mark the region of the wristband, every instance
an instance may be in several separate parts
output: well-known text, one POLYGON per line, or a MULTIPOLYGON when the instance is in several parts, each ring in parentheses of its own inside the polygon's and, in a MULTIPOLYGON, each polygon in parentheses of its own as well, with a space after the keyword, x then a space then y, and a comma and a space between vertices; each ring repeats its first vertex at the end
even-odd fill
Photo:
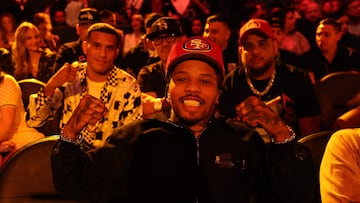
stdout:
POLYGON ((155 111, 160 112, 158 111, 162 111, 162 103, 161 98, 156 98, 154 101, 154 107, 155 111))
POLYGON ((276 142, 272 137, 272 142, 275 144, 283 144, 293 141, 296 137, 296 135, 292 128, 290 126, 286 125, 287 128, 290 135, 291 136, 282 141, 276 142))
POLYGON ((73 139, 68 138, 64 133, 64 128, 62 128, 60 134, 60 140, 70 143, 72 143, 76 145, 80 145, 83 139, 82 135, 80 134, 77 136, 75 140, 73 139))

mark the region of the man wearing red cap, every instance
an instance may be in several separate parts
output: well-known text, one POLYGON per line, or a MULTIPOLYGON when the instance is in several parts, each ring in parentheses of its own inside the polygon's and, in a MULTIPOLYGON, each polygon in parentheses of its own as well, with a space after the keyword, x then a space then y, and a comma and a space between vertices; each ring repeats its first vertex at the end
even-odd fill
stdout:
POLYGON ((254 202, 304 202, 312 188, 312 162, 309 152, 295 141, 293 131, 284 124, 278 116, 255 97, 251 97, 242 103, 243 116, 249 118, 246 122, 250 127, 261 123, 266 130, 272 133, 275 142, 268 148, 255 130, 233 121, 214 117, 214 112, 220 92, 220 88, 224 75, 224 68, 220 47, 201 36, 183 40, 172 47, 165 69, 165 73, 170 82, 167 97, 172 107, 171 116, 165 123, 155 119, 138 121, 114 133, 103 147, 83 153, 73 141, 85 125, 95 123, 105 112, 105 107, 96 99, 82 100, 69 122, 65 125, 61 139, 53 150, 52 160, 54 183, 58 190, 66 194, 79 197, 92 202, 157 202, 188 203, 203 202, 207 203, 254 202))
POLYGON ((320 131, 320 108, 316 96, 314 88, 307 73, 301 70, 283 63, 277 60, 279 56, 278 44, 274 38, 272 30, 267 21, 258 19, 252 19, 242 26, 240 30, 239 43, 239 53, 241 57, 242 66, 231 73, 226 77, 219 107, 221 112, 224 116, 233 118, 240 112, 236 111, 236 106, 242 101, 252 95, 257 97, 264 101, 268 101, 280 96, 282 100, 274 106, 274 110, 276 110, 287 125, 291 126, 298 134, 298 138, 316 132, 320 131))

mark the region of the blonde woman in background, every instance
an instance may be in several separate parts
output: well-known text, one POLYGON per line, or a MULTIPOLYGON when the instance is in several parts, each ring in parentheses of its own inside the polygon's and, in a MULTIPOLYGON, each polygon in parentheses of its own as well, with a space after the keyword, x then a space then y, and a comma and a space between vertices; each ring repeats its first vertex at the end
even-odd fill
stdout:
POLYGON ((0 69, 0 165, 17 150, 25 145, 30 142, 44 137, 44 135, 36 130, 37 129, 27 127, 25 120, 25 111, 23 105, 20 87, 14 78, 10 75, 3 73, 0 69))
POLYGON ((31 23, 27 22, 23 22, 16 30, 15 35, 15 39, 14 43, 12 47, 12 60, 14 68, 13 74, 17 80, 29 78, 35 78, 41 81, 46 83, 53 73, 53 66, 56 54, 48 49, 40 49, 40 42, 39 31, 37 27, 31 23))

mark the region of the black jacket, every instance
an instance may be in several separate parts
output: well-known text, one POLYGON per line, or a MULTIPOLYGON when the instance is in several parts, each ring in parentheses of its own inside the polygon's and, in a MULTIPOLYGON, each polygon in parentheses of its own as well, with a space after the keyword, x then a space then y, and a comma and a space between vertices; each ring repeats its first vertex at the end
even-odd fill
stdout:
POLYGON ((284 203, 295 202, 308 202, 312 195, 314 177, 312 160, 308 150, 294 141, 284 144, 272 144, 266 145, 255 131, 229 126, 225 120, 219 119, 211 122, 199 139, 195 139, 190 130, 177 124, 155 120, 138 121, 114 133, 103 148, 91 150, 85 153, 76 145, 62 141, 57 142, 52 154, 52 163, 54 182, 57 189, 67 195, 83 199, 89 202, 168 202, 191 203, 197 200, 201 203, 264 202, 284 203))
POLYGON ((152 64, 145 66, 141 68, 138 74, 137 80, 140 86, 141 91, 146 93, 147 92, 156 92, 158 98, 159 97, 160 98, 166 96, 166 92, 167 82, 165 74, 165 68, 162 62, 160 61, 159 61, 152 64))

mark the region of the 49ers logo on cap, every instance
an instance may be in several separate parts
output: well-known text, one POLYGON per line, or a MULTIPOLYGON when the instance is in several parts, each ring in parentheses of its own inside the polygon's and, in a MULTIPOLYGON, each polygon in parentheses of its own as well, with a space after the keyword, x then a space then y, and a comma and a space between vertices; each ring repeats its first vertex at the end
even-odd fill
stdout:
POLYGON ((198 39, 191 39, 187 41, 183 44, 183 49, 186 51, 201 51, 206 52, 211 50, 211 46, 209 42, 205 40, 197 38, 198 39))

